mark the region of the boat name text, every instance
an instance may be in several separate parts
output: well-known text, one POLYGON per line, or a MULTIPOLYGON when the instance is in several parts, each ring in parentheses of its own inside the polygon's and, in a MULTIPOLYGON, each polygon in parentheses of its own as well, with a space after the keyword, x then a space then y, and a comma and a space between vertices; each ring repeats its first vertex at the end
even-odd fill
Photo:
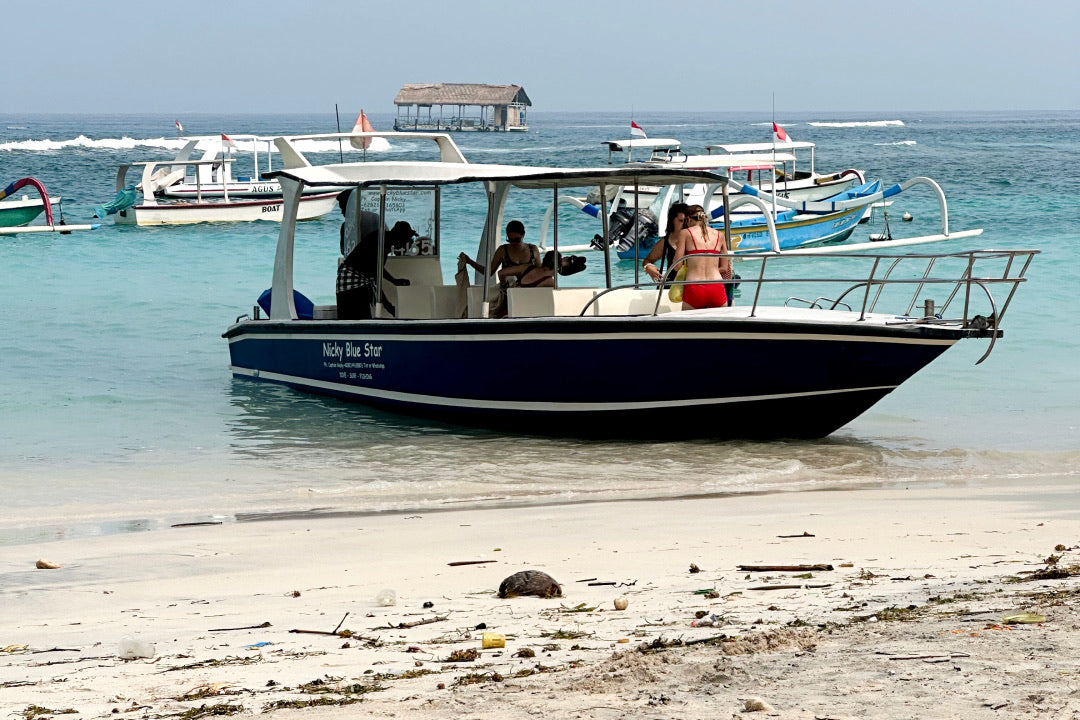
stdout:
POLYGON ((324 342, 322 345, 322 353, 324 358, 332 358, 340 361, 344 358, 378 358, 382 356, 383 346, 367 342, 360 344, 356 344, 347 341, 343 345, 337 342, 324 342))

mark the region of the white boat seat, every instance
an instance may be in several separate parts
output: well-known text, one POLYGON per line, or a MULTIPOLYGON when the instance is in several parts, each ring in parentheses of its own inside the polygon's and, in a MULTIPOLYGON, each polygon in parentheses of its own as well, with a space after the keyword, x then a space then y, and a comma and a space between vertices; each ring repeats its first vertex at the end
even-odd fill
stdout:
POLYGON ((457 305, 458 289, 456 285, 442 285, 430 288, 431 293, 432 311, 432 317, 436 319, 450 319, 459 317, 457 311, 457 305))
POLYGON ((391 256, 386 258, 385 269, 395 278, 409 280, 411 286, 443 286, 442 272, 439 258, 428 256, 391 256))
MULTIPOLYGON (((596 294, 597 290, 590 288, 559 288, 554 291, 553 305, 553 314, 559 316, 578 316, 585 306, 596 294)), ((589 307, 588 315, 597 315, 595 305, 589 307)))
POLYGON ((512 287, 507 290, 507 313, 509 317, 548 317, 555 315, 554 289, 545 287, 532 288, 522 287, 512 287))

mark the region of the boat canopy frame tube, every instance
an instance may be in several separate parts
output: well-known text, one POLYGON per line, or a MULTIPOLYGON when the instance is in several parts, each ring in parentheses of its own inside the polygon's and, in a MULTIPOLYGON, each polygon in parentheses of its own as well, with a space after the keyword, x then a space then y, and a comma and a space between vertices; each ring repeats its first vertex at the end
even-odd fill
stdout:
POLYGON ((276 251, 271 292, 271 303, 270 320, 294 320, 298 318, 295 306, 293 288, 293 270, 294 236, 303 183, 286 175, 278 178, 283 194, 283 214, 276 251))

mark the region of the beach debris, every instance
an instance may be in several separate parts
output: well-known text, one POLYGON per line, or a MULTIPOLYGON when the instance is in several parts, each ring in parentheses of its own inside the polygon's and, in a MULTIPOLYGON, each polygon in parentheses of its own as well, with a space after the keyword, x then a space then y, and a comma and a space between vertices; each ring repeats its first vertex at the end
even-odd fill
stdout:
POLYGON ((441 662, 471 662, 476 660, 480 655, 479 651, 474 648, 469 648, 467 649, 460 649, 452 651, 446 660, 441 662))
POLYGON ((156 653, 155 646, 151 643, 145 642, 131 636, 124 636, 120 641, 118 647, 118 655, 121 659, 128 660, 132 660, 144 658, 153 658, 156 653))
POLYGON ((782 535, 776 536, 779 538, 795 538, 816 537, 815 535, 808 532, 809 531, 804 531, 803 533, 794 535, 782 535))
MULTIPOLYGON (((349 630, 340 630, 341 626, 350 613, 346 612, 333 631, 310 630, 294 629, 289 630, 290 633, 303 634, 314 634, 335 636, 342 637, 351 637, 355 634, 349 630)), ((269 622, 265 625, 269 626, 269 622)))
POLYGON ((481 564, 494 563, 499 561, 492 559, 490 560, 476 560, 456 561, 447 563, 448 566, 461 566, 481 564))
POLYGON ((575 581, 579 583, 584 582, 590 582, 595 581, 598 579, 595 577, 591 577, 593 578, 588 578, 575 581))
POLYGON ((484 632, 482 635, 482 649, 505 648, 505 636, 501 634, 489 632, 484 632))
POLYGON ((689 567, 689 573, 694 574, 700 573, 701 571, 699 567, 694 563, 691 563, 689 567))
POLYGON ((25 710, 20 713, 27 720, 32 720, 41 716, 63 714, 78 714, 77 710, 71 708, 63 709, 51 709, 36 705, 30 704, 25 710))
POLYGON ((613 581, 600 581, 598 582, 591 582, 587 584, 590 586, 615 586, 617 582, 613 581))
POLYGON ((951 653, 923 655, 905 655, 889 656, 888 660, 922 660, 930 662, 942 662, 959 658, 969 658, 971 654, 959 652, 960 653, 951 653))
POLYGON ((514 653, 513 657, 528 658, 534 658, 536 654, 535 651, 527 647, 519 649, 516 653, 514 653))
POLYGON ((800 585, 796 584, 772 585, 758 586, 748 588, 748 590, 757 590, 761 591, 780 590, 809 589, 819 589, 831 587, 832 583, 826 583, 824 584, 804 584, 800 585))
POLYGON ((273 643, 269 641, 262 641, 256 643, 250 644, 245 646, 245 649, 256 649, 268 646, 273 645, 273 643))
POLYGON ((598 607, 594 606, 589 606, 585 603, 579 603, 578 605, 570 607, 561 604, 559 608, 556 612, 561 613, 587 613, 595 611, 598 607))
POLYGON ((375 595, 375 602, 380 606, 388 607, 396 605, 397 599, 396 592, 392 589, 384 589, 375 595))
POLYGON ((435 617, 408 622, 400 623, 396 625, 390 625, 386 627, 389 629, 407 629, 433 623, 447 620, 449 616, 435 616, 435 617))
POLYGON ((796 572, 819 571, 830 571, 834 569, 832 564, 803 564, 801 565, 737 565, 738 570, 750 572, 796 572))
POLYGON ((0 653, 6 653, 11 654, 25 652, 29 650, 29 646, 24 644, 12 644, 0 649, 0 653))
POLYGON ((614 608, 619 611, 627 610, 628 606, 628 599, 624 596, 618 596, 613 601, 614 608))
POLYGON ((223 524, 222 521, 199 521, 195 522, 180 523, 169 525, 172 528, 197 527, 219 525, 223 524))
POLYGON ((1046 617, 1032 612, 1025 612, 1004 616, 1001 622, 1008 624, 1036 624, 1046 622, 1046 617))
POLYGON ((208 697, 223 695, 234 695, 239 693, 234 684, 225 682, 217 682, 200 685, 174 699, 183 702, 204 699, 208 697))
POLYGON ((715 588, 703 588, 705 589, 700 589, 693 591, 693 594, 698 595, 705 595, 709 593, 715 592, 715 588))
POLYGON ((717 614, 713 614, 706 617, 702 616, 690 622, 690 627, 711 627, 723 625, 723 617, 717 614))
POLYGON ((55 562, 48 560, 40 559, 36 561, 35 567, 38 569, 57 569, 61 568, 61 565, 55 562))
POLYGON ((630 642, 629 638, 619 638, 616 643, 622 644, 626 644, 630 642))
POLYGON ((744 700, 743 711, 748 712, 773 712, 774 708, 768 703, 760 697, 751 697, 744 700))
POLYGON ((431 601, 425 601, 422 605, 423 608, 426 609, 432 608, 435 604, 431 601))
POLYGON ((216 632, 237 631, 268 628, 272 626, 270 622, 267 621, 260 624, 240 627, 221 628, 211 629, 208 632, 216 632))
POLYGON ((561 586, 549 574, 536 570, 525 570, 511 575, 503 580, 497 593, 500 598, 510 598, 522 596, 534 596, 544 598, 563 597, 561 586))

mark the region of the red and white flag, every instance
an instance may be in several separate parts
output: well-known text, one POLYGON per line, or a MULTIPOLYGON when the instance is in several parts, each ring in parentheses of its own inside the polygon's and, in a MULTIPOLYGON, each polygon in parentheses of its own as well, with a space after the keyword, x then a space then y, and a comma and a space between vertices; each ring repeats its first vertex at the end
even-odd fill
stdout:
POLYGON ((182 133, 183 131, 183 127, 180 122, 176 119, 175 123, 178 133, 182 133))
POLYGON ((221 140, 225 143, 230 147, 236 147, 235 142, 225 134, 221 132, 221 140))
POLYGON ((773 122, 773 130, 775 139, 780 142, 788 142, 789 138, 787 134, 782 127, 780 127, 777 123, 773 122))
MULTIPOLYGON (((363 110, 361 110, 353 129, 352 132, 374 132, 374 129, 363 110)), ((368 137, 358 138, 354 137, 350 139, 350 143, 354 148, 366 150, 371 146, 372 138, 368 137)))
POLYGON ((631 125, 630 134, 632 138, 646 138, 647 136, 645 132, 637 123, 632 120, 631 125))

